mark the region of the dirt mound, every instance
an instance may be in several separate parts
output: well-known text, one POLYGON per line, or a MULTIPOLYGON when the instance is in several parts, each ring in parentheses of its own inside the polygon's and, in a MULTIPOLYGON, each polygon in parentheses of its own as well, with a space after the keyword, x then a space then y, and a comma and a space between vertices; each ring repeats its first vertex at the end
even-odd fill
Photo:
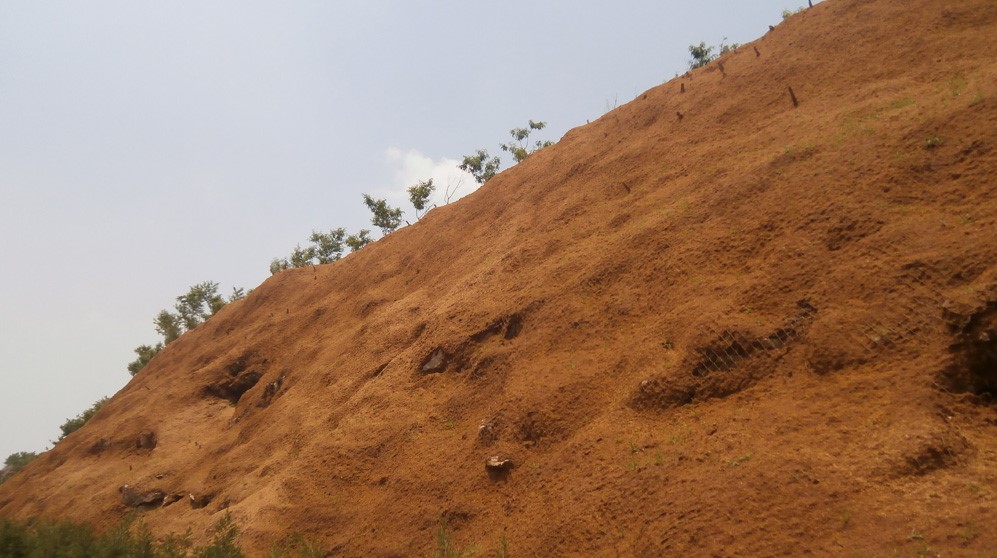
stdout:
POLYGON ((288 532, 300 531, 340 556, 425 555, 440 516, 449 518, 456 540, 488 554, 505 536, 513 555, 937 555, 980 555, 997 549, 997 423, 995 359, 997 280, 997 8, 991 0, 827 0, 704 68, 658 86, 498 176, 476 193, 334 264, 282 272, 164 350, 86 425, 0 487, 0 514, 66 516, 107 526, 135 507, 158 533, 193 528, 199 537, 227 510, 244 530, 240 542, 261 551, 288 532))

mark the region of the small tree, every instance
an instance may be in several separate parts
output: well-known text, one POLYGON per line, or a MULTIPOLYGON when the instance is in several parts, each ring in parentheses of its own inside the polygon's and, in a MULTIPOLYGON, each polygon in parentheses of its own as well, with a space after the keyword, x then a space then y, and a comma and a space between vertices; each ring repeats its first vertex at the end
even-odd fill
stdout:
POLYGON ((367 194, 363 194, 364 203, 372 213, 372 224, 382 230, 382 234, 385 235, 395 231, 401 224, 402 218, 402 210, 388 205, 385 199, 376 200, 367 194))
POLYGON ((692 57, 689 63, 689 69, 695 69, 706 65, 718 58, 738 48, 741 45, 737 43, 726 44, 727 37, 724 37, 719 46, 707 46, 705 42, 702 42, 698 45, 690 45, 689 50, 692 57), (716 49, 719 54, 712 54, 716 49))
POLYGON ((154 325, 157 332, 163 336, 163 343, 168 344, 179 337, 183 332, 183 323, 179 315, 174 314, 166 310, 161 310, 154 320, 154 325))
POLYGON ((475 155, 465 155, 462 162, 459 166, 460 169, 471 174, 478 184, 483 184, 496 175, 500 166, 500 159, 497 157, 490 157, 487 151, 483 149, 479 149, 475 155))
POLYGON ((407 191, 409 193, 410 201, 415 209, 416 219, 422 218, 419 214, 420 211, 426 210, 429 198, 435 189, 432 178, 418 183, 408 188, 407 191))
POLYGON ((82 412, 74 418, 67 419, 65 423, 60 426, 62 433, 59 438, 59 441, 77 430, 93 417, 100 408, 109 400, 106 396, 97 401, 89 408, 82 412))
POLYGON ((2 482, 25 467, 28 463, 37 458, 39 454, 34 452, 17 452, 8 456, 4 462, 4 468, 0 472, 0 484, 2 482))
POLYGON ((348 236, 344 242, 350 248, 351 252, 356 252, 374 240, 370 237, 370 231, 367 229, 361 229, 357 234, 348 236))
POLYGON ((193 285, 187 293, 177 297, 176 310, 181 323, 186 330, 194 329, 210 316, 215 314, 225 303, 224 298, 218 294, 218 283, 208 281, 193 285))
POLYGON ((716 58, 712 53, 715 47, 711 46, 707 46, 705 42, 702 42, 698 45, 690 45, 689 50, 692 57, 689 63, 689 69, 695 69, 706 65, 716 58))
POLYGON ((296 245, 292 251, 289 260, 290 262, 290 266, 296 268, 311 265, 314 257, 315 256, 314 251, 311 247, 303 248, 299 245, 296 245))
POLYGON ((274 258, 270 264, 270 271, 272 275, 284 270, 288 269, 291 267, 290 263, 287 258, 274 258))
POLYGON ((135 360, 128 365, 127 368, 131 375, 135 375, 148 364, 148 362, 162 350, 164 346, 163 343, 158 343, 154 346, 146 345, 142 345, 133 350, 138 356, 135 360))
POLYGON ((319 264, 325 264, 334 262, 341 258, 345 248, 344 243, 346 232, 344 228, 332 229, 329 233, 321 233, 313 231, 309 239, 313 244, 312 251, 319 264))
POLYGON ((536 141, 531 150, 528 140, 530 135, 534 131, 541 130, 546 127, 546 123, 541 121, 537 123, 529 119, 527 128, 515 128, 509 131, 514 141, 501 145, 502 149, 512 154, 514 160, 518 163, 523 161, 531 154, 548 146, 553 145, 553 141, 536 141))

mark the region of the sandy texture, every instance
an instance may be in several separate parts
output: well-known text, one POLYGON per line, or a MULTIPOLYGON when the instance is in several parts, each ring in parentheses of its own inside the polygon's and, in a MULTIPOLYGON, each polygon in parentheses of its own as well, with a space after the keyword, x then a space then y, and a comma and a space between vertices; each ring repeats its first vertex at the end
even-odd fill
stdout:
POLYGON ((428 554, 440 515, 448 519, 458 542, 491 554, 505 535, 513 556, 973 556, 997 552, 997 344, 997 5, 991 0, 827 0, 711 65, 658 86, 496 177, 477 192, 334 264, 282 272, 164 350, 84 427, 0 487, 0 514, 64 516, 108 526, 137 504, 154 531, 206 531, 227 509, 244 531, 239 542, 261 553, 286 533, 299 530, 339 556, 408 556, 428 554))

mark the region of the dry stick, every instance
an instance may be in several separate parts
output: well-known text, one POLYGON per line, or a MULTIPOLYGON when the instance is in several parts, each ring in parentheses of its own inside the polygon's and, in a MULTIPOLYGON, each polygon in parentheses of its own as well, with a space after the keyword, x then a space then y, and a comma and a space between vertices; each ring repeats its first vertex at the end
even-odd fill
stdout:
POLYGON ((760 52, 756 46, 753 46, 754 51, 756 55, 756 57, 760 57, 760 52))
POLYGON ((794 107, 798 107, 799 103, 797 98, 792 88, 793 87, 788 87, 789 93, 791 97, 794 107))
POLYGON ((685 92, 685 88, 684 83, 680 83, 680 93, 684 93, 685 92))
POLYGON ((678 118, 679 122, 680 121, 683 119, 684 115, 680 112, 677 111, 676 114, 678 118))
POLYGON ((808 4, 811 9, 813 6, 812 0, 808 0, 808 4))
POLYGON ((717 62, 719 70, 724 78, 726 77, 725 69, 723 63, 721 62, 717 62))

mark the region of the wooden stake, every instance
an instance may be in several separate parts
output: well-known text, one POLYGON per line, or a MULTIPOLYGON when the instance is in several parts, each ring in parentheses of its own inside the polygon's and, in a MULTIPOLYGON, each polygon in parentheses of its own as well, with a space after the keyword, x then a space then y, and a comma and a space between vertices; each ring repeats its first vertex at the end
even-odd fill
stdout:
POLYGON ((794 107, 798 107, 799 103, 797 98, 792 88, 793 87, 788 87, 789 93, 791 97, 794 107))
POLYGON ((684 115, 680 112, 676 112, 679 121, 681 121, 683 119, 684 115))
POLYGON ((684 93, 685 92, 685 88, 684 83, 681 83, 680 86, 680 93, 684 93))
POLYGON ((756 57, 760 57, 760 52, 757 48, 756 46, 753 46, 754 51, 756 55, 756 57))

